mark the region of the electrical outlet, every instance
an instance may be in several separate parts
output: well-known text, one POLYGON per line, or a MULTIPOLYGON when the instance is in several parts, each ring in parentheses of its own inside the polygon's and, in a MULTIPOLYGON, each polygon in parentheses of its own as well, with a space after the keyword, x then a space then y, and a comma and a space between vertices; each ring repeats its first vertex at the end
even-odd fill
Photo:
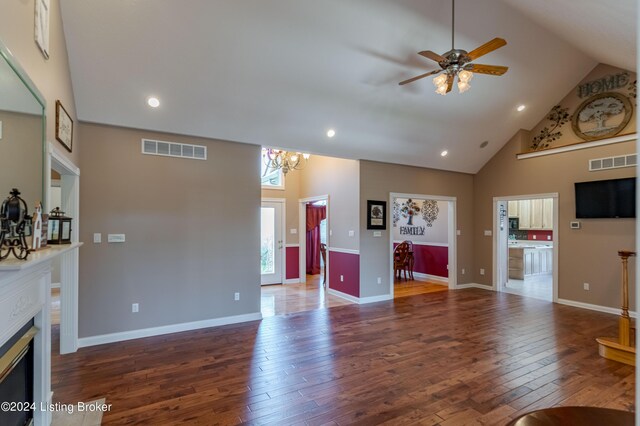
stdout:
POLYGON ((101 233, 94 233, 93 236, 93 242, 97 244, 101 243, 101 233))
POLYGON ((138 313, 139 311, 139 304, 137 303, 133 303, 132 306, 132 313, 138 313))
POLYGON ((532 236, 534 241, 535 240, 537 239, 537 236, 535 235, 532 236))
POLYGON ((551 240, 551 235, 548 235, 547 238, 547 240, 551 240))
POLYGON ((461 230, 457 230, 456 233, 459 237, 461 234, 461 230))
POLYGON ((240 294, 239 292, 235 292, 234 295, 234 299, 235 301, 239 301, 240 299, 240 294))
POLYGON ((348 232, 348 236, 350 237, 354 237, 355 233, 353 230, 349 230, 348 232))
POLYGON ((482 268, 480 270, 480 275, 485 275, 485 270, 486 269, 482 268))
POLYGON ((374 231, 373 233, 373 237, 381 237, 382 233, 381 231, 374 231))
POLYGON ((583 283, 583 289, 587 291, 591 290, 590 289, 590 284, 588 283, 583 283))
POLYGON ((340 275, 340 281, 343 282, 344 282, 344 276, 342 275, 340 275))
POLYGON ((291 228, 290 230, 290 234, 297 234, 297 228, 291 228))
POLYGON ((377 277, 377 284, 382 284, 382 282, 381 277, 377 277))

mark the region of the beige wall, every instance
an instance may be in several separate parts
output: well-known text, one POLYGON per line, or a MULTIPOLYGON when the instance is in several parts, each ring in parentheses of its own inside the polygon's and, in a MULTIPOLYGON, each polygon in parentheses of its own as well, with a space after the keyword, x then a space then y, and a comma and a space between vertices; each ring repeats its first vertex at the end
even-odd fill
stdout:
POLYGON ((76 124, 77 124, 68 58, 61 17, 59 0, 51 0, 50 13, 50 57, 47 61, 40 51, 34 40, 34 21, 35 5, 34 0, 4 0, 2 4, 0 14, 0 39, 11 51, 17 60, 46 99, 46 113, 47 119, 46 140, 52 142, 65 155, 78 165, 79 161, 79 139, 78 125, 74 127, 73 153, 69 154, 55 138, 55 100, 60 100, 76 124))
POLYGON ((0 121, 2 125, 2 138, 0 142, 0 201, 8 197, 12 188, 18 188, 28 207, 29 214, 33 213, 35 204, 42 200, 42 187, 43 183, 42 176, 42 117, 34 115, 0 111, 0 121))
MULTIPOLYGON (((620 306, 620 262, 617 255, 619 249, 635 249, 635 219, 581 219, 582 229, 576 230, 569 229, 569 222, 575 219, 575 205, 574 182, 609 179, 635 176, 635 168, 625 168, 594 172, 588 172, 588 159, 636 153, 635 141, 521 160, 515 159, 523 140, 528 140, 529 133, 521 130, 482 169, 474 178, 475 203, 473 207, 475 220, 475 282, 488 285, 492 285, 492 237, 483 236, 483 230, 492 228, 492 211, 493 197, 548 193, 558 193, 559 211, 558 233, 553 238, 559 249, 559 298, 616 308, 620 306), (585 282, 590 283, 590 291, 582 290, 585 282), (487 271, 484 276, 479 275, 480 267, 487 271)), ((631 261, 630 274, 631 282, 635 282, 635 261, 631 261)), ((634 286, 630 285, 631 301, 635 300, 634 286)))
MULTIPOLYGON (((577 109, 588 97, 580 98, 578 94, 578 87, 584 83, 594 81, 606 76, 614 75, 625 72, 629 73, 629 84, 637 79, 636 73, 604 64, 599 64, 592 70, 577 84, 575 89, 569 92, 559 103, 562 108, 568 108, 568 113, 573 115, 577 109)), ((573 132, 571 120, 570 120, 557 130, 562 131, 562 137, 551 143, 550 148, 585 142, 573 132)), ((541 121, 533 128, 529 136, 522 141, 521 152, 531 151, 530 146, 533 137, 539 135, 542 128, 550 126, 550 122, 541 116, 541 121)), ((637 128, 635 106, 631 119, 624 129, 619 132, 619 135, 630 134, 635 133, 637 128)), ((625 96, 629 97, 630 86, 628 84, 626 87, 612 90, 625 96)), ((630 98, 631 103, 634 104, 634 99, 630 98)), ((550 111, 553 105, 549 106, 550 111)))
MULTIPOLYGON (((382 238, 373 236, 373 231, 366 229, 366 200, 384 200, 389 201, 390 192, 457 197, 457 228, 462 233, 457 239, 457 250, 458 284, 462 284, 472 282, 473 258, 473 176, 468 174, 368 161, 360 161, 360 272, 360 297, 367 297, 388 294, 390 285, 390 229, 382 231, 382 238), (377 277, 381 277, 383 284, 377 284, 377 277), (464 267, 466 274, 460 274, 464 267)), ((390 205, 386 207, 390 215, 390 205)))
POLYGON ((260 312, 259 229, 260 188, 258 163, 261 149, 257 146, 82 123, 81 127, 86 143, 81 153, 82 174, 80 218, 82 224, 80 238, 85 244, 80 251, 79 333, 82 337, 260 312), (145 155, 141 154, 140 142, 142 137, 208 146, 209 158, 203 161, 145 155), (125 233, 127 242, 120 244, 107 244, 107 233, 125 233), (93 233, 102 233, 103 244, 92 244, 93 233), (140 303, 140 313, 131 313, 131 303, 140 303), (240 301, 234 303, 234 292, 240 292, 240 301))
POLYGON ((298 211, 299 193, 300 171, 290 171, 285 177, 285 190, 267 189, 262 189, 261 193, 263 198, 284 198, 286 201, 286 209, 285 218, 286 222, 285 237, 286 244, 299 244, 299 234, 291 234, 290 229, 296 229, 299 233, 299 209, 298 211))
POLYGON ((359 161, 320 156, 311 156, 305 168, 300 171, 300 198, 306 198, 324 195, 329 195, 329 228, 331 232, 329 239, 329 247, 355 250, 359 250, 359 229, 358 214, 359 204, 358 200, 359 188, 359 161), (349 231, 354 231, 354 236, 349 236, 349 231))

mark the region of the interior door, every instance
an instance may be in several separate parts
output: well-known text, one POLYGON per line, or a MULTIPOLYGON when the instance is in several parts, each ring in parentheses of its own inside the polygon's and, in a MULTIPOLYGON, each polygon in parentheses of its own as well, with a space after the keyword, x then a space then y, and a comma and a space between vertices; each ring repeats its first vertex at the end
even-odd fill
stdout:
POLYGON ((261 285, 280 284, 283 282, 282 275, 283 238, 282 219, 282 203, 276 202, 262 202, 261 211, 261 242, 260 246, 261 252, 261 285))

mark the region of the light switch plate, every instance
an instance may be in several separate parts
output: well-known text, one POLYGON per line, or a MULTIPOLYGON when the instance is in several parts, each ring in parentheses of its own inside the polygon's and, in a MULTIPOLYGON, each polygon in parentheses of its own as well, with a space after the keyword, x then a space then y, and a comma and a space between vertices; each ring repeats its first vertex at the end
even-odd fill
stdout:
POLYGON ((484 235, 487 236, 492 236, 492 231, 490 230, 484 230, 484 235))
POLYGON ((461 230, 457 230, 456 233, 459 237, 461 234, 461 230))
POLYGON ((374 237, 381 237, 382 234, 381 231, 374 231, 373 234, 374 237))
POLYGON ((355 234, 353 230, 349 230, 348 233, 349 237, 353 237, 355 234))
POLYGON ((290 230, 290 234, 297 234, 297 229, 295 228, 291 228, 290 230))
POLYGON ((108 234, 108 243, 124 243, 125 241, 125 234, 108 234))
POLYGON ((101 243, 101 233, 94 233, 93 236, 93 242, 97 244, 101 243))

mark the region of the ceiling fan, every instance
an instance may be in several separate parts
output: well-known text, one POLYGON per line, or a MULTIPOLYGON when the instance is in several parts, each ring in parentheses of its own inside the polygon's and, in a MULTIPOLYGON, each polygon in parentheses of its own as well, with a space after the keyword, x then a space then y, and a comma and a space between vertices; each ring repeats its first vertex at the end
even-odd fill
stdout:
POLYGON ((400 82, 399 85, 404 85, 426 77, 444 72, 444 73, 434 78, 433 82, 436 87, 436 93, 445 95, 452 90, 453 85, 456 75, 458 78, 458 89, 461 94, 470 88, 469 82, 475 73, 485 74, 499 76, 507 72, 508 67, 503 66, 476 64, 471 62, 476 59, 501 47, 505 46, 507 43, 503 38, 495 38, 488 42, 469 52, 459 49, 455 49, 454 44, 455 4, 455 0, 452 0, 452 49, 441 55, 429 50, 419 52, 418 54, 429 59, 436 61, 442 69, 434 70, 400 82))

